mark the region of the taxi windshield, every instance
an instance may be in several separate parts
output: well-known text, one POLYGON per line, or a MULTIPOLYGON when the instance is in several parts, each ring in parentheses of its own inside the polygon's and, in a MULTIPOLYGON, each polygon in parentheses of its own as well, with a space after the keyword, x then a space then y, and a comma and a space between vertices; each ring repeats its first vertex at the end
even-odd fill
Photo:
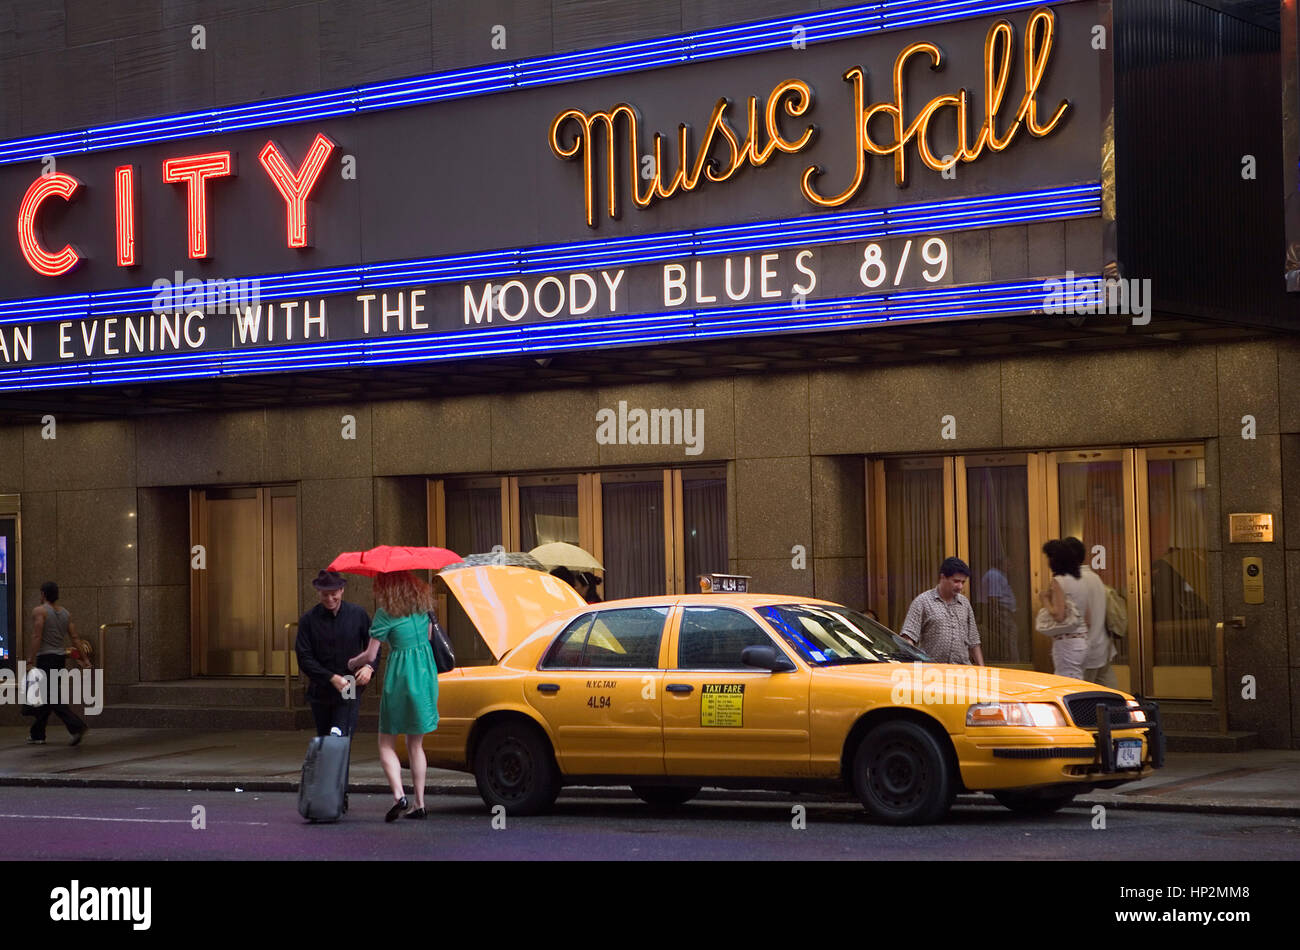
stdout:
POLYGON ((814 665, 825 666, 858 663, 929 660, 927 655, 882 625, 858 612, 842 606, 790 604, 760 607, 757 612, 796 649, 805 660, 814 665))

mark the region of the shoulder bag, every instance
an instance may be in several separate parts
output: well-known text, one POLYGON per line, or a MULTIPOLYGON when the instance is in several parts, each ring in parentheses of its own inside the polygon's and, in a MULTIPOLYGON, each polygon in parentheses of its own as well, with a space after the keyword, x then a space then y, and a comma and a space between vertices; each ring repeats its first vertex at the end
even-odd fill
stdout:
POLYGON ((1087 632, 1087 627, 1079 611, 1072 598, 1065 594, 1066 610, 1064 618, 1058 622, 1053 616, 1049 607, 1042 607, 1038 612, 1035 622, 1035 630, 1039 633, 1050 637, 1087 632))
POLYGON ((455 669, 455 656, 449 639, 439 624, 435 612, 431 611, 427 613, 430 624, 430 641, 435 662, 436 671, 440 674, 447 673, 455 669))

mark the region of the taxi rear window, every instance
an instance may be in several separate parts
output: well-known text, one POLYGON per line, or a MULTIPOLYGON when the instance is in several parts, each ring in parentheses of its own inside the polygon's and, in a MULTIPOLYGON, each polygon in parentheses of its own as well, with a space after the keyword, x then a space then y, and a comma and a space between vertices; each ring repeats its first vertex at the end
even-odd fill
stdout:
POLYGON ((580 616, 570 623, 556 638, 540 665, 541 669, 651 669, 659 667, 659 648, 668 607, 646 607, 595 611, 580 616))

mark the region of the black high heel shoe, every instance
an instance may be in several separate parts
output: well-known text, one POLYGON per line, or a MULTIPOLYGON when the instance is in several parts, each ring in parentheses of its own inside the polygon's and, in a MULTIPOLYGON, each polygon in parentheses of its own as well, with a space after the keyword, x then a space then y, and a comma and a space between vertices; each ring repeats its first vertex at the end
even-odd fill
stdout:
POLYGON ((426 810, 422 807, 417 807, 406 813, 403 817, 407 819, 413 819, 422 820, 427 817, 426 810))
POLYGON ((404 795, 400 800, 396 801, 394 805, 388 811, 385 816, 385 822, 391 822, 397 819, 408 807, 408 803, 407 799, 404 795))

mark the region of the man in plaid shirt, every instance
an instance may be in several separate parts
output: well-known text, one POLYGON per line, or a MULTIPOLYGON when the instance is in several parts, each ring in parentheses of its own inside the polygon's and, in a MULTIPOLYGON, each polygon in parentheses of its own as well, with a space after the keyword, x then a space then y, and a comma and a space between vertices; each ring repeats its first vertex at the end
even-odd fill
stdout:
POLYGON ((899 632, 937 662, 946 663, 984 665, 979 635, 970 601, 961 593, 971 573, 968 565, 958 557, 946 558, 940 567, 938 586, 915 597, 899 632))

